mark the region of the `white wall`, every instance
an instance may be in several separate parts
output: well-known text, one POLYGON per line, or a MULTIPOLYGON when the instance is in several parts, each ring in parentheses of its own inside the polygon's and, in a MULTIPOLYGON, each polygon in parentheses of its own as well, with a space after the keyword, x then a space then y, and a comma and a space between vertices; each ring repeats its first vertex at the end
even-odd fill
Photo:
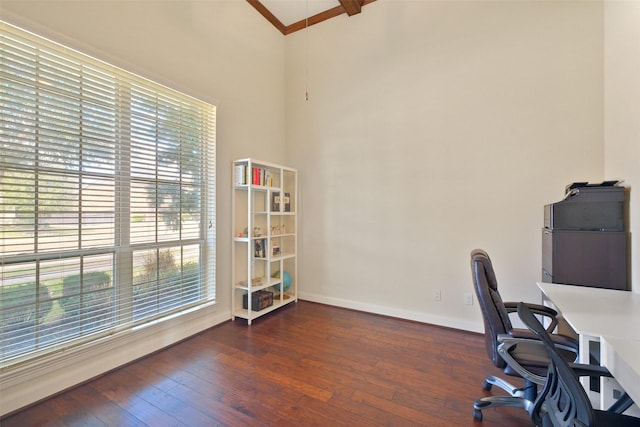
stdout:
POLYGON ((640 1, 630 1, 606 0, 605 4, 604 24, 605 54, 604 58, 605 70, 605 109, 604 113, 605 147, 605 174, 608 179, 625 179, 625 185, 630 188, 629 221, 631 236, 630 246, 631 250, 632 286, 634 292, 640 292, 640 227, 640 1))
POLYGON ((300 294, 303 298, 478 331, 482 330, 479 307, 463 305, 463 293, 472 292, 468 253, 475 247, 485 248, 493 258, 504 299, 539 301, 540 295, 535 284, 540 278, 542 205, 562 199, 565 184, 581 180, 597 181, 603 178, 603 6, 601 2, 447 1, 380 0, 364 7, 362 13, 352 17, 342 16, 287 37, 287 160, 301 171, 301 203, 300 294), (433 291, 442 290, 442 301, 434 302, 433 291), (310 100, 304 100, 306 74, 310 100))
POLYGON ((37 400, 230 318, 230 261, 231 221, 230 196, 232 159, 250 156, 279 163, 284 160, 285 120, 284 91, 285 60, 284 37, 249 5, 241 0, 175 1, 158 0, 134 1, 93 0, 89 1, 27 1, 1 0, 0 18, 204 100, 217 105, 217 285, 217 304, 197 313, 139 331, 93 348, 81 348, 0 373, 0 416, 37 400))

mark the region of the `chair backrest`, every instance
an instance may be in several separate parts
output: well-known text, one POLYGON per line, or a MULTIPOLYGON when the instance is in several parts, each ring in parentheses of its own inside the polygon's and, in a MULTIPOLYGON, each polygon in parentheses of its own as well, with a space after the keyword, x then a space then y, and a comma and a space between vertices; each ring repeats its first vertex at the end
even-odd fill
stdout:
POLYGON ((532 420, 537 426, 571 427, 579 426, 584 427, 592 427, 594 423, 594 412, 588 397, 578 378, 562 356, 561 356, 548 333, 531 311, 524 303, 518 303, 518 315, 529 329, 540 338, 549 354, 551 362, 547 375, 547 380, 534 404, 532 412, 532 420))
POLYGON ((476 249, 471 252, 471 269, 475 292, 482 312, 485 332, 485 346, 488 354, 495 366, 502 369, 507 365, 498 353, 498 346, 497 335, 508 333, 513 329, 509 317, 509 316, 502 299, 498 291, 498 286, 493 266, 488 254, 483 249, 476 249))

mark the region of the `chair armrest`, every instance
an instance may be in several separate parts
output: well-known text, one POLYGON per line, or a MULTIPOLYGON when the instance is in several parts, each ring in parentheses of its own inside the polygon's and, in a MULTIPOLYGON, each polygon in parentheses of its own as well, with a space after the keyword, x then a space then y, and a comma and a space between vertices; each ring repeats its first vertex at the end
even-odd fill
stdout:
POLYGON ((513 302, 503 302, 504 307, 506 308, 507 312, 511 313, 517 311, 517 304, 519 303, 513 302))
MULTIPOLYGON (((550 320, 550 324, 546 328, 546 332, 551 333, 555 329, 558 323, 557 317, 559 312, 549 307, 543 305, 531 303, 523 303, 534 313, 532 314, 542 315, 550 320)), ((512 313, 517 312, 517 308, 518 302, 504 302, 504 305, 508 313, 512 313)))
POLYGON ((518 344, 525 343, 538 345, 544 348, 544 344, 537 337, 533 338, 525 338, 523 337, 517 338, 509 334, 501 334, 497 336, 497 340, 500 344, 498 346, 498 353, 507 364, 523 378, 541 385, 545 383, 546 377, 535 374, 525 368, 511 355, 510 350, 512 348, 518 344))
POLYGON ((574 363, 570 363, 569 365, 577 376, 581 377, 582 376, 613 377, 613 376, 606 367, 601 366, 597 365, 593 365, 574 363))
MULTIPOLYGON (((508 365, 522 377, 535 383, 541 385, 546 382, 546 376, 537 375, 522 366, 519 361, 514 358, 510 351, 513 347, 519 344, 526 344, 538 346, 543 349, 543 353, 547 353, 544 343, 536 336, 532 333, 527 336, 526 332, 530 332, 523 330, 515 330, 510 334, 501 334, 497 336, 497 340, 500 344, 498 346, 498 353, 508 365)), ((587 372, 579 376, 607 376, 608 371, 604 368, 597 366, 575 364, 577 372, 587 372)), ((557 348, 569 351, 575 354, 577 359, 578 350, 569 338, 566 344, 560 339, 559 342, 553 342, 557 348)), ((553 335, 559 338, 568 338, 566 337, 553 335)))
MULTIPOLYGON (((538 304, 531 303, 525 302, 524 304, 535 314, 543 315, 549 317, 557 317, 558 313, 557 311, 550 307, 538 304)), ((517 306, 520 302, 504 302, 504 305, 508 312, 517 312, 517 306)))

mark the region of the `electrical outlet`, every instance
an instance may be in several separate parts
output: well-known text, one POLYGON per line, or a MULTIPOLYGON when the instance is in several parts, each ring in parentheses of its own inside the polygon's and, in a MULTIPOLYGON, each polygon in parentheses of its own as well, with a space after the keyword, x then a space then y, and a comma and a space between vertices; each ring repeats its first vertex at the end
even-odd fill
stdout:
POLYGON ((467 305, 473 305, 473 294, 471 293, 464 293, 464 304, 467 305))
POLYGON ((441 291, 439 289, 434 291, 434 300, 437 301, 441 301, 441 291))

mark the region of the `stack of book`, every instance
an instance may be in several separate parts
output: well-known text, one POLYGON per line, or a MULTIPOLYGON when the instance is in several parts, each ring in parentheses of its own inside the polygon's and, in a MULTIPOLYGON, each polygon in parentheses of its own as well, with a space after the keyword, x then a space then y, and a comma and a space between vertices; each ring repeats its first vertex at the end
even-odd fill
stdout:
POLYGON ((245 185, 249 184, 259 186, 273 186, 273 175, 271 171, 256 167, 249 169, 247 165, 235 165, 235 185, 245 185))

